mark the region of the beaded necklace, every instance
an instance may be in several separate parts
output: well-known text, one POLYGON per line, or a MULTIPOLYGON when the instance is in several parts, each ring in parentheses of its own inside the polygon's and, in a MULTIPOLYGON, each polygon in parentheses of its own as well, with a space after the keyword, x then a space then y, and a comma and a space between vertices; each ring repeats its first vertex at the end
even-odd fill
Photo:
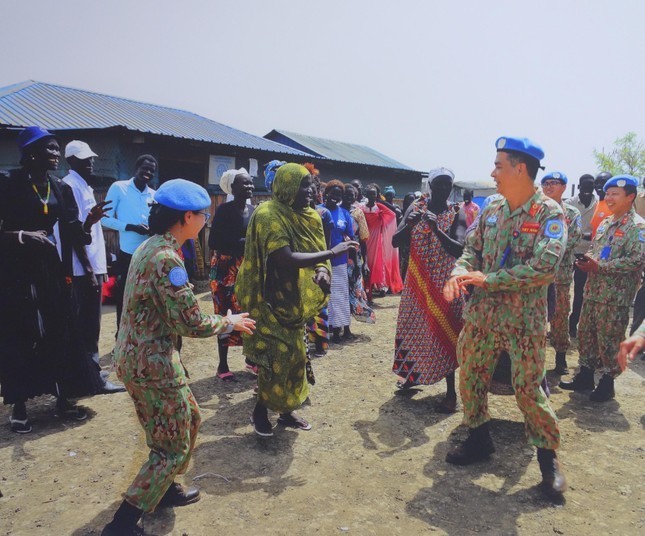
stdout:
POLYGON ((48 203, 50 198, 51 190, 51 184, 49 180, 47 182, 47 193, 45 198, 42 197, 38 189, 34 183, 31 184, 32 188, 37 195, 40 201, 43 205, 43 212, 46 216, 48 213, 48 203))

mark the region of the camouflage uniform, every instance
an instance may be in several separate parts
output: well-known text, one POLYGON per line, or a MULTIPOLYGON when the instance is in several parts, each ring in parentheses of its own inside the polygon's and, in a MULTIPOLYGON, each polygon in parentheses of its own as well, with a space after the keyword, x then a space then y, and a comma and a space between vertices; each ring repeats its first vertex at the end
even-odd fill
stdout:
POLYGON ((613 217, 606 218, 598 228, 590 249, 587 255, 600 263, 598 273, 589 273, 584 292, 584 298, 578 333, 579 337, 580 365, 594 370, 599 367, 603 373, 616 378, 621 372, 616 359, 616 355, 620 343, 624 338, 629 319, 629 310, 639 284, 645 258, 645 220, 636 214, 633 206, 629 212, 618 221, 613 221, 613 217))
POLYGON ((486 274, 486 288, 475 287, 464 314, 465 325, 459 337, 457 352, 460 363, 460 388, 464 412, 464 423, 471 428, 475 428, 490 420, 487 402, 487 393, 499 353, 505 349, 511 356, 512 378, 517 404, 524 415, 529 442, 538 447, 555 450, 559 445, 559 432, 556 418, 540 385, 544 375, 546 327, 547 285, 553 281, 556 269, 564 252, 567 235, 563 211, 559 204, 537 191, 526 203, 511 213, 505 199, 495 200, 484 210, 479 222, 467 238, 463 255, 457 262, 451 275, 456 276, 479 270, 486 274))
POLYGON ((582 236, 581 215, 578 209, 564 202, 563 206, 568 233, 565 251, 555 277, 555 296, 556 300, 555 311, 550 323, 552 345, 557 352, 565 352, 569 349, 570 343, 568 318, 570 311, 570 289, 573 277, 574 251, 582 236))
POLYGON ((228 321, 219 316, 202 314, 190 286, 184 278, 184 265, 178 253, 180 246, 170 233, 151 237, 135 251, 125 286, 124 308, 115 353, 117 375, 134 401, 136 413, 145 431, 150 455, 124 497, 129 503, 145 512, 153 511, 177 475, 185 472, 194 446, 201 419, 198 406, 187 383, 185 372, 176 347, 179 336, 208 337, 227 329, 228 321))

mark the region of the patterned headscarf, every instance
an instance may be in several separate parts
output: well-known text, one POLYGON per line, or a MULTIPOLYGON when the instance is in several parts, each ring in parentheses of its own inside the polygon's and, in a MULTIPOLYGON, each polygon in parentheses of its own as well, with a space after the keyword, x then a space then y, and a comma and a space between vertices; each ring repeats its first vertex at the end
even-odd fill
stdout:
POLYGON ((268 191, 272 191, 272 185, 274 181, 277 169, 283 165, 287 163, 279 160, 274 160, 266 164, 264 172, 265 180, 265 186, 268 191))
POLYGON ((279 202, 291 207, 294 202, 303 179, 310 174, 308 169, 299 164, 293 163, 289 163, 283 165, 278 168, 273 185, 273 198, 279 202))

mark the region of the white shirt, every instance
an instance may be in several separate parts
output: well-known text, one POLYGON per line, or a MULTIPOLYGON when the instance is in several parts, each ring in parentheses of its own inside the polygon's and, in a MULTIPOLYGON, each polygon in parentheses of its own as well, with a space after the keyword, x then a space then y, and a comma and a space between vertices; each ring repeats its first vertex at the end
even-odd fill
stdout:
MULTIPOLYGON (((582 233, 586 234, 591 233, 591 222, 599 199, 594 195, 589 206, 587 207, 581 202, 578 196, 565 200, 564 202, 578 209, 581 214, 581 227, 582 233)), ((574 249, 574 253, 587 253, 591 245, 591 241, 587 240, 581 239, 574 249)))
MULTIPOLYGON (((93 190, 79 174, 72 170, 70 170, 68 175, 63 178, 63 181, 70 186, 73 192, 79 211, 78 219, 82 222, 84 222, 91 209, 97 204, 95 199, 93 190)), ((92 242, 85 247, 88 258, 93 271, 96 275, 107 274, 106 251, 104 237, 100 222, 98 222, 92 226, 91 231, 92 242)), ((84 269, 75 252, 73 252, 73 276, 79 276, 86 275, 84 269)))

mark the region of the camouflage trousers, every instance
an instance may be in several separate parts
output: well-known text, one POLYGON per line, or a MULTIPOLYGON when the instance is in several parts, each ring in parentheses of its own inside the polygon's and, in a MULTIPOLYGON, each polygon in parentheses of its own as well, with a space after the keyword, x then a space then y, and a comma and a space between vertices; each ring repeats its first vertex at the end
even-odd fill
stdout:
POLYGON ((569 327, 569 321, 568 319, 571 307, 570 302, 570 284, 556 284, 555 289, 555 311, 550 322, 551 342, 556 352, 567 352, 570 346, 569 327))
POLYGON ((579 364, 594 370, 599 369, 602 373, 607 374, 615 378, 621 373, 616 357, 620 343, 625 337, 629 319, 629 307, 610 305, 585 299, 583 303, 578 330, 579 344, 579 364))
POLYGON ((150 449, 149 456, 125 494, 125 498, 129 503, 146 512, 153 511, 178 474, 185 473, 196 440, 201 418, 198 405, 188 385, 174 386, 160 386, 152 384, 143 384, 131 382, 126 384, 127 391, 133 399, 137 416, 145 432, 147 445, 150 449))
POLYGON ((499 331, 490 330, 488 326, 477 326, 467 322, 458 339, 457 352, 459 363, 459 379, 460 391, 464 412, 464 423, 470 428, 475 428, 490 420, 488 408, 488 392, 500 351, 505 350, 510 354, 512 382, 517 404, 524 416, 526 433, 530 443, 534 446, 549 449, 557 449, 560 441, 560 435, 556 417, 540 384, 545 376, 545 355, 546 333, 522 333, 515 330, 499 331))

